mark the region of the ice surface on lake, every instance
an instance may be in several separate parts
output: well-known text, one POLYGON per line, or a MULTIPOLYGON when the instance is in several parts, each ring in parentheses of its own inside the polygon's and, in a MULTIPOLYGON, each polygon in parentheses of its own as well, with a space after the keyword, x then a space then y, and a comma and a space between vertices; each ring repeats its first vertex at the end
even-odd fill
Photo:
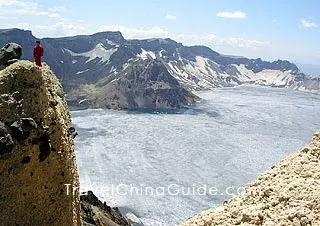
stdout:
POLYGON ((198 93, 204 100, 194 108, 178 114, 154 114, 107 110, 91 110, 72 112, 73 122, 79 134, 76 140, 76 152, 82 190, 93 190, 99 197, 111 205, 115 205, 132 212, 141 219, 147 225, 175 225, 183 222, 189 217, 209 208, 217 207, 230 196, 222 195, 226 187, 239 187, 249 182, 261 173, 269 169, 273 164, 309 143, 314 132, 320 128, 320 96, 289 90, 263 87, 247 86, 241 86, 234 88, 216 89, 212 91, 198 93), (219 195, 214 196, 207 194, 203 196, 193 195, 186 196, 182 195, 170 196, 138 195, 128 196, 117 194, 111 195, 112 185, 116 186, 120 184, 156 187, 166 187, 173 183, 182 187, 203 186, 219 188, 219 195))

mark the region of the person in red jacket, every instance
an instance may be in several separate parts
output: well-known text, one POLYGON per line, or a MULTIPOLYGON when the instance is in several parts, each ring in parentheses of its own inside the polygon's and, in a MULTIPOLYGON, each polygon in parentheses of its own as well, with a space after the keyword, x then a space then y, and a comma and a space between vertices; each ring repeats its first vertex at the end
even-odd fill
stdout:
POLYGON ((41 61, 41 57, 43 56, 44 52, 43 46, 41 45, 39 40, 36 41, 36 46, 34 48, 33 53, 36 65, 40 67, 42 66, 41 61))

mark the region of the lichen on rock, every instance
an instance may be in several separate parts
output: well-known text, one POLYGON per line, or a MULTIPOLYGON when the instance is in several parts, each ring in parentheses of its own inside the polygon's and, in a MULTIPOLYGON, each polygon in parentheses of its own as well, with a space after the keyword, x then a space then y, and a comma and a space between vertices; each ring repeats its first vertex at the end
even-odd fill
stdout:
POLYGON ((0 71, 0 174, 1 178, 0 185, 0 207, 1 225, 70 225, 81 225, 80 216, 79 194, 67 195, 65 184, 70 184, 74 187, 79 187, 79 183, 74 150, 73 138, 70 134, 71 120, 61 84, 46 64, 41 68, 28 61, 19 61, 0 71))
POLYGON ((205 211, 196 216, 189 219, 183 226, 188 226, 223 225, 227 226, 232 225, 260 225, 264 226, 285 225, 296 225, 303 226, 320 225, 320 131, 314 135, 314 136, 311 144, 296 153, 281 161, 255 180, 246 186, 245 192, 225 202, 222 208, 214 210, 205 211))

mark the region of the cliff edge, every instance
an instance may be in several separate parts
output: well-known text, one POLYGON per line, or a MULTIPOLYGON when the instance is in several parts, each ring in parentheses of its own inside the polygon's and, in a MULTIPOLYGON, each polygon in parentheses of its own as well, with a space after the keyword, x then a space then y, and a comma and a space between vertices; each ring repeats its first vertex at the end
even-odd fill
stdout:
POLYGON ((64 96, 61 84, 46 64, 41 70, 29 61, 19 61, 0 71, 0 192, 0 211, 1 225, 55 225, 76 226, 81 225, 80 216, 79 194, 67 195, 67 188, 66 183, 74 187, 79 187, 79 183, 74 148, 72 133, 70 133, 71 120, 64 96))
POLYGON ((277 163, 271 170, 266 172, 260 176, 254 181, 246 186, 245 192, 225 202, 222 208, 206 211, 188 220, 183 226, 206 226, 223 225, 227 226, 232 225, 260 225, 267 226, 282 225, 303 226, 320 225, 320 131, 314 135, 314 136, 311 144, 300 151, 277 163))

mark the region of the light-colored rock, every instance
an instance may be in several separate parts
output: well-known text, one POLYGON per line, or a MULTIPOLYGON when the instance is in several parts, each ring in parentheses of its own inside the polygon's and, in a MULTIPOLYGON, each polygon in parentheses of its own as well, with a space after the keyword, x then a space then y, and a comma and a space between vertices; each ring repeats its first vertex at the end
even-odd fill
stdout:
POLYGON ((70 184, 74 187, 78 187, 79 183, 72 135, 69 131, 71 120, 61 85, 58 80, 46 64, 40 69, 29 61, 19 61, 0 71, 0 120, 6 128, 3 133, 7 140, 9 145, 3 145, 0 154, 0 224, 8 226, 14 225, 59 226, 81 226, 79 198, 78 194, 67 196, 65 184, 70 184), (15 144, 10 146, 9 134, 15 144))
POLYGON ((219 225, 253 225, 272 226, 276 225, 291 226, 320 226, 320 166, 319 162, 320 158, 320 134, 318 131, 314 136, 311 144, 296 153, 281 161, 270 170, 261 175, 254 181, 247 185, 245 192, 225 202, 223 206, 223 210, 209 210, 189 219, 183 226, 193 226, 208 225, 212 226, 219 225))

